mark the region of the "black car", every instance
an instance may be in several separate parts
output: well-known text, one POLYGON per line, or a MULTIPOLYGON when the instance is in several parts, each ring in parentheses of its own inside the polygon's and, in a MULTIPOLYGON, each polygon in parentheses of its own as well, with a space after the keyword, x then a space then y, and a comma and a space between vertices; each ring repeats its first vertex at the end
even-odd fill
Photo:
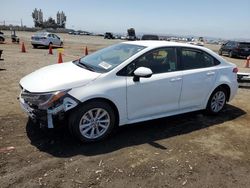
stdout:
POLYGON ((159 39, 158 35, 143 35, 141 39, 142 40, 159 40, 159 39))
POLYGON ((233 41, 229 41, 224 44, 223 44, 219 50, 219 55, 228 55, 230 57, 245 57, 250 56, 250 42, 239 42, 233 41))
POLYGON ((114 39, 115 38, 113 34, 113 33, 110 32, 106 32, 104 35, 104 39, 114 39))

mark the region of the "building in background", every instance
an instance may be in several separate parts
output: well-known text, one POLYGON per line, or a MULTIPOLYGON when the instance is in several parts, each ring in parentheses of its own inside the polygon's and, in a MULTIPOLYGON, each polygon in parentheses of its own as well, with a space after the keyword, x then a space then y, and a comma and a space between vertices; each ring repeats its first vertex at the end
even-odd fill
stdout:
POLYGON ((52 29, 61 28, 65 28, 66 22, 66 16, 64 12, 63 11, 61 12, 58 11, 56 17, 56 21, 51 17, 50 16, 47 20, 43 20, 43 13, 41 9, 38 9, 36 7, 32 13, 32 17, 34 22, 34 26, 36 27, 47 28, 54 28, 52 29))
POLYGON ((43 23, 43 13, 41 9, 39 9, 39 10, 35 8, 35 9, 32 13, 32 15, 35 27, 41 27, 43 23))
POLYGON ((61 12, 58 11, 57 14, 57 25, 58 25, 63 28, 65 28, 66 18, 66 17, 63 11, 61 12))

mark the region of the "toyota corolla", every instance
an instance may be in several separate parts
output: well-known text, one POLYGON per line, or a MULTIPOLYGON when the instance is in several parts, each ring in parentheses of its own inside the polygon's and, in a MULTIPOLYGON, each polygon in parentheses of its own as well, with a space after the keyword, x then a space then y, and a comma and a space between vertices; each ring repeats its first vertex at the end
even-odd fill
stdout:
POLYGON ((103 139, 109 135, 115 126, 120 126, 133 123, 204 109, 211 114, 218 114, 225 106, 226 102, 232 100, 236 93, 238 88, 237 77, 237 67, 233 64, 228 62, 212 51, 203 47, 186 44, 162 41, 136 41, 132 42, 125 42, 108 47, 74 61, 61 64, 51 65, 40 69, 26 76, 20 80, 20 85, 22 90, 20 94, 20 103, 23 109, 27 112, 29 116, 39 124, 52 129, 59 120, 67 121, 70 132, 76 137, 82 141, 87 142, 91 142, 103 139))

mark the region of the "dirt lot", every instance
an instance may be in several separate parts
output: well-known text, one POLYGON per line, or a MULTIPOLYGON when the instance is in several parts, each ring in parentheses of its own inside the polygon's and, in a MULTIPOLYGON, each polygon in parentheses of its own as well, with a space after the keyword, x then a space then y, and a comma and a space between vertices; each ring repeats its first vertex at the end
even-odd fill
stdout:
MULTIPOLYGON (((16 99, 20 91, 18 83, 23 76, 41 67, 57 62, 57 50, 53 49, 54 55, 48 55, 48 49, 32 49, 29 40, 32 33, 18 33, 22 41, 25 41, 27 53, 20 53, 20 45, 11 44, 7 38, 7 44, 0 44, 0 49, 4 50, 3 57, 5 61, 0 61, 0 94, 0 187, 128 187, 234 187, 249 187, 250 183, 250 102, 250 90, 246 87, 239 89, 236 97, 227 107, 220 116, 212 117, 206 116, 199 112, 191 113, 127 126, 117 129, 112 137, 100 143, 90 144, 80 144, 72 138, 66 129, 43 131, 29 121, 26 115, 20 108, 16 99)), ((64 39, 65 45, 63 61, 75 59, 83 55, 84 47, 87 45, 90 52, 113 43, 119 42, 119 40, 105 40, 99 37, 65 35, 61 35, 64 39)), ((241 71, 250 72, 249 70, 243 68, 245 59, 228 59, 238 65, 241 71)), ((207 47, 215 51, 220 47, 211 45, 207 47)))

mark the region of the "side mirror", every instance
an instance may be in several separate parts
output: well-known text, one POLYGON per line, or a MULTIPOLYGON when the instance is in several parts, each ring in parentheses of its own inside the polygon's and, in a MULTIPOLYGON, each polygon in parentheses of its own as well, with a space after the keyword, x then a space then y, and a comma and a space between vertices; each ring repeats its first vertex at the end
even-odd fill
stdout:
POLYGON ((138 82, 140 79, 140 77, 144 78, 148 78, 152 76, 153 73, 151 69, 144 67, 141 67, 137 68, 134 72, 134 76, 133 80, 134 82, 138 82))

